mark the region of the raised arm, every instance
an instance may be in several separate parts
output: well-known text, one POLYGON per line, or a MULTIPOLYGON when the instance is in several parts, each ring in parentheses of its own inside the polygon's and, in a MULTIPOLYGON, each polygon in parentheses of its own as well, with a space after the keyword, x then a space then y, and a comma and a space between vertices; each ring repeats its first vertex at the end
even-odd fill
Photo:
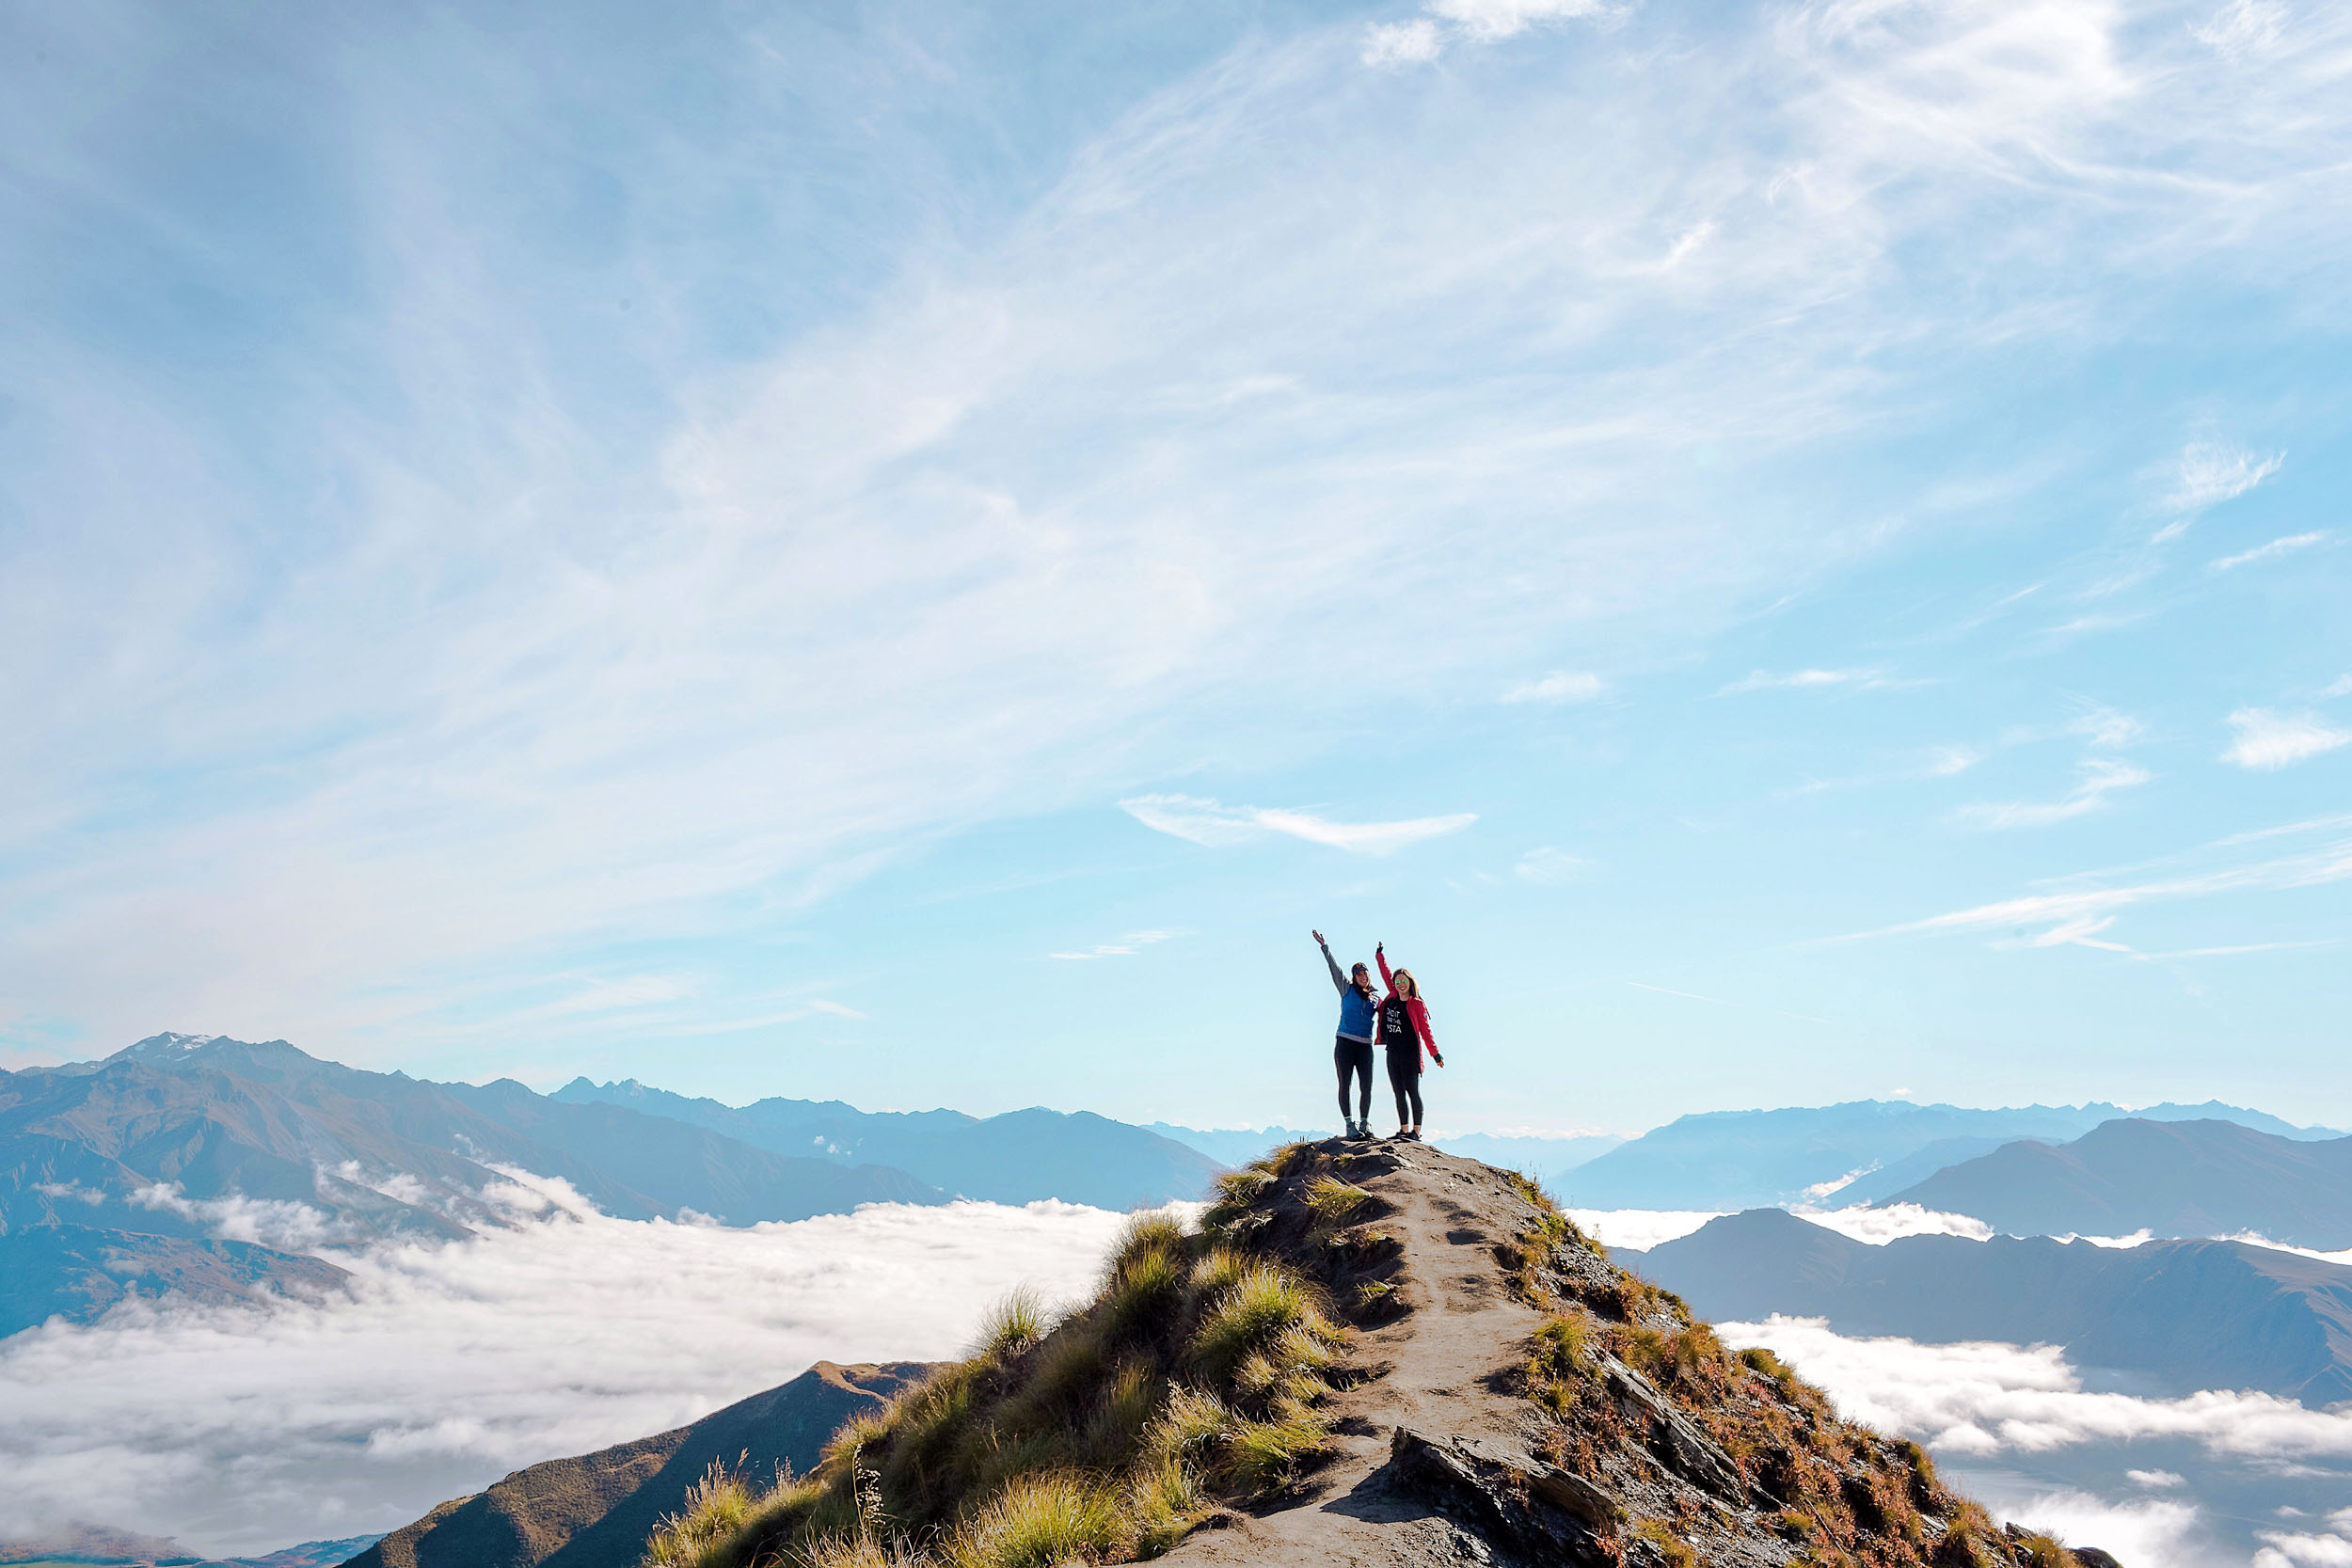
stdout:
POLYGON ((1312 933, 1325 958, 1335 990, 1344 996, 1348 988, 1346 980, 1332 956, 1327 942, 1320 932, 1312 933))
POLYGON ((1391 969, 1387 962, 1385 956, 1384 943, 1375 946, 1375 958, 1383 983, 1388 990, 1393 992, 1394 987, 1391 969))

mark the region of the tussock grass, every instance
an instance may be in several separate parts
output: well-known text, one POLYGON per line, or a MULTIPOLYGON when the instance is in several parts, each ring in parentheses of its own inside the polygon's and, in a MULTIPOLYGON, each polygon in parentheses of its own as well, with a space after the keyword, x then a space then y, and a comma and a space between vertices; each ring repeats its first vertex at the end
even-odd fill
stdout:
POLYGON ((739 1568, 750 1560, 752 1542, 789 1522, 817 1497, 820 1483, 782 1473, 766 1491, 755 1489, 744 1475, 714 1460, 700 1480, 687 1490, 680 1512, 661 1518, 657 1524, 644 1559, 646 1568, 739 1568))
POLYGON ((984 1315, 976 1347, 976 1354, 999 1357, 1016 1355, 1043 1338, 1052 1325, 1052 1317, 1041 1297, 1032 1289, 1024 1285, 1009 1292, 984 1315))
POLYGON ((1208 1500, 1193 1469, 1177 1460, 1163 1457, 1138 1468, 1129 1480, 1126 1508, 1134 1533, 1134 1553, 1138 1560, 1159 1557, 1181 1540, 1206 1510, 1208 1500))
POLYGON ((1245 1422, 1234 1428, 1226 1439, 1226 1465, 1247 1492, 1258 1495, 1277 1491, 1291 1483, 1303 1459, 1320 1450, 1330 1433, 1327 1426, 1311 1418, 1301 1418, 1288 1420, 1245 1422))
POLYGON ((1233 1284, 1220 1294, 1202 1315, 1189 1350, 1190 1362, 1214 1382, 1229 1382, 1248 1358, 1295 1328, 1305 1329, 1307 1337, 1330 1342, 1338 1333, 1322 1310, 1314 1290, 1295 1275, 1272 1263, 1256 1263, 1245 1268, 1233 1284))
POLYGON ((1345 1226, 1359 1212, 1375 1202, 1373 1195, 1360 1187, 1329 1176, 1322 1176, 1310 1180, 1305 1191, 1305 1201, 1313 1228, 1333 1232, 1345 1226))
POLYGON ((1100 1307, 1105 1338, 1114 1342, 1149 1333, 1166 1321, 1183 1292, 1186 1272, 1176 1249, 1154 1247, 1136 1251, 1119 1265, 1105 1289, 1100 1307))
POLYGON ((1223 1245, 1211 1246, 1193 1265, 1189 1280, 1191 1290, 1199 1296, 1209 1297, 1220 1294, 1238 1282, 1249 1266, 1248 1259, 1238 1251, 1223 1245))
POLYGON ((853 1536, 825 1536, 795 1551, 789 1560, 794 1568, 911 1568, 929 1560, 892 1549, 870 1538, 853 1536))
POLYGON ((1174 1389, 1144 1437, 1146 1450, 1164 1460, 1187 1460, 1205 1453, 1233 1427, 1236 1419, 1224 1402, 1212 1394, 1181 1386, 1174 1389))
POLYGON ((1072 1560, 1100 1560, 1121 1540, 1125 1519, 1116 1498, 1099 1481, 1076 1472, 1056 1470, 1017 1477, 950 1538, 944 1559, 949 1568, 1049 1568, 1072 1560))
MULTIPOLYGON (((716 1472, 649 1545, 644 1568, 1045 1568, 1068 1562, 1110 1563, 1160 1555, 1221 1505, 1287 1486, 1327 1448, 1331 1428, 1324 1414, 1344 1336, 1314 1286, 1289 1267, 1235 1241, 1271 1214, 1262 1202, 1296 1148, 1224 1178, 1220 1203, 1231 1207, 1229 1234, 1192 1233, 1165 1212, 1132 1216, 1107 1256, 1095 1299, 1057 1319, 1033 1292, 1014 1291, 988 1315, 969 1356, 836 1433, 816 1472, 759 1493, 732 1474, 716 1472)), ((1371 1195, 1327 1180, 1346 1200, 1332 1212, 1355 1212, 1371 1195)))
POLYGON ((649 1551, 646 1561, 661 1568, 710 1568, 728 1560, 720 1555, 736 1538, 755 1513, 760 1498, 740 1474, 714 1458, 700 1479, 687 1489, 680 1513, 665 1516, 658 1525, 653 1541, 658 1550, 649 1551))

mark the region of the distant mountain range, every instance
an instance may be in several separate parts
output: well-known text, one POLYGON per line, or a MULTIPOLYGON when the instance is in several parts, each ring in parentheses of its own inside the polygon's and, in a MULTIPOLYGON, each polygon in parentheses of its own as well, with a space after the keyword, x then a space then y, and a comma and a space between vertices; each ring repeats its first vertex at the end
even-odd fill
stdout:
POLYGON ((2182 1395, 2207 1388, 2259 1389, 2321 1407, 2352 1397, 2352 1268, 2237 1242, 2165 1240, 2122 1249, 2046 1238, 1913 1236, 1872 1246, 1777 1209, 1759 1209, 1715 1219, 1692 1235, 1640 1252, 1613 1248, 1613 1257, 1685 1297, 1696 1314, 1718 1321, 1757 1321, 1773 1313, 1823 1319, 1837 1332, 1941 1342, 1981 1340, 2058 1344, 2080 1367, 2127 1374, 2135 1391, 2182 1395))
POLYGON ((95 1062, 0 1073, 0 1337, 59 1315, 90 1319, 134 1290, 170 1290, 199 1301, 335 1288, 346 1275, 330 1261, 334 1248, 396 1236, 452 1240, 512 1218, 486 1196, 518 1171, 564 1180, 605 1212, 631 1220, 695 1214, 737 1226, 845 1212, 871 1202, 939 1204, 960 1195, 1016 1203, 1051 1196, 1119 1209, 1199 1195, 1218 1167, 1207 1155, 1153 1133, 1090 1115, 1032 1110, 979 1120, 952 1112, 867 1117, 846 1106, 771 1100, 739 1111, 629 1085, 573 1085, 559 1097, 540 1096, 518 1083, 437 1084, 326 1062, 287 1044, 166 1033, 95 1062))
POLYGON ((839 1101, 820 1102, 774 1098, 734 1108, 709 1099, 691 1099, 628 1080, 599 1085, 582 1076, 554 1092, 552 1103, 618 1107, 700 1127, 757 1148, 838 1164, 892 1166, 951 1194, 1011 1205, 1050 1198, 1120 1211, 1200 1195, 1227 1163, 1174 1138, 1095 1115, 1028 1109, 979 1119, 954 1110, 866 1113, 839 1101))
POLYGON ((1732 1210, 1810 1201, 1870 1203, 1913 1186, 1945 1166, 1973 1159, 2022 1138, 2063 1143, 2116 1118, 2134 1117, 2152 1121, 2223 1120, 2289 1140, 2342 1137, 2328 1129, 2296 1127, 2267 1114, 2212 1101, 2200 1105, 2163 1104, 2131 1112, 2110 1104, 1978 1109, 1901 1101, 1862 1101, 1825 1107, 1705 1113, 1683 1117, 1574 1168, 1562 1181, 1567 1202, 1593 1209, 1732 1210))
POLYGON ((0 1538, 0 1565, 107 1565, 111 1568, 337 1568, 373 1544, 379 1537, 364 1535, 336 1540, 309 1542, 256 1557, 230 1559, 199 1559, 179 1548, 175 1542, 101 1527, 78 1526, 35 1540, 0 1538))
POLYGON ((678 1429, 580 1457, 552 1460, 514 1472, 478 1495, 450 1500, 352 1559, 351 1568, 637 1568, 658 1520, 684 1510, 687 1490, 716 1462, 765 1486, 781 1464, 802 1473, 813 1468, 828 1437, 853 1416, 875 1412, 930 1369, 920 1363, 843 1367, 821 1361, 800 1377, 678 1429))
POLYGON ((2352 1137, 2320 1141, 2283 1137, 2224 1120, 2162 1122, 2135 1117, 2109 1121, 2070 1143, 2016 1142, 1936 1172, 1891 1195, 1887 1200, 1971 1215, 2010 1234, 2188 1237, 2251 1235, 2327 1252, 2352 1248, 2352 1137))
MULTIPOLYGON (((1548 1136, 1460 1133, 1436 1138, 1448 1150, 1524 1174, 1551 1185, 1562 1181, 1568 1172, 1629 1141, 1624 1134, 1599 1133, 1548 1136)), ((1330 1137, 1336 1129, 1297 1129, 1277 1126, 1260 1130, 1239 1129, 1202 1130, 1157 1122, 1147 1125, 1150 1131, 1192 1147, 1228 1168, 1247 1164, 1282 1144, 1330 1137)))

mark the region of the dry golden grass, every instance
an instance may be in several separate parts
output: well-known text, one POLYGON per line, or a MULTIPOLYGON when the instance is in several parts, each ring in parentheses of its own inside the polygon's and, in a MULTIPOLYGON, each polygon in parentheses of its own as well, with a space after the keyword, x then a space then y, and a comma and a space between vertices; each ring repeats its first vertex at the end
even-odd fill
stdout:
MULTIPOLYGON (((834 1434, 817 1471, 761 1495, 723 1474, 659 1531, 644 1559, 650 1568, 1041 1568, 1068 1561, 1116 1562, 1160 1555, 1221 1504, 1289 1486, 1326 1449, 1331 1428, 1321 1414, 1344 1335, 1314 1287, 1288 1266, 1210 1233, 1189 1234, 1166 1212, 1133 1217, 1109 1252, 1095 1300, 1057 1321, 1034 1295, 1016 1291, 990 1314, 971 1355, 834 1434)), ((1245 1210, 1299 1156, 1290 1149, 1224 1180, 1221 1203, 1245 1210)), ((1333 1180, 1326 1205, 1352 1214, 1371 1195, 1333 1180)))

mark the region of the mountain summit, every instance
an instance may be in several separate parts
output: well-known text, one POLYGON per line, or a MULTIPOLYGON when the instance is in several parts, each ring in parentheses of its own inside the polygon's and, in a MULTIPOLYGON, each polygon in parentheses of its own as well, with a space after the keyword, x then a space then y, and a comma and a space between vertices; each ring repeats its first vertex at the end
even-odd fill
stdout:
POLYGON ((1644 1568, 1839 1563, 1932 1568, 2049 1568, 2112 1563, 2105 1554, 2004 1528, 1941 1483, 1922 1449, 1847 1422, 1767 1352, 1730 1353, 1672 1296, 1613 1264, 1523 1178, 1422 1146, 1329 1142, 1295 1145, 1226 1179, 1198 1234, 1141 1213, 1112 1252, 1096 1299, 1055 1323, 1017 1297, 985 1327, 977 1351, 836 1433, 815 1471, 767 1486, 717 1467, 648 1544, 644 1568, 738 1568, 781 1560, 822 1568, 1028 1568, 1155 1558, 1206 1564, 1573 1563, 1644 1568))

